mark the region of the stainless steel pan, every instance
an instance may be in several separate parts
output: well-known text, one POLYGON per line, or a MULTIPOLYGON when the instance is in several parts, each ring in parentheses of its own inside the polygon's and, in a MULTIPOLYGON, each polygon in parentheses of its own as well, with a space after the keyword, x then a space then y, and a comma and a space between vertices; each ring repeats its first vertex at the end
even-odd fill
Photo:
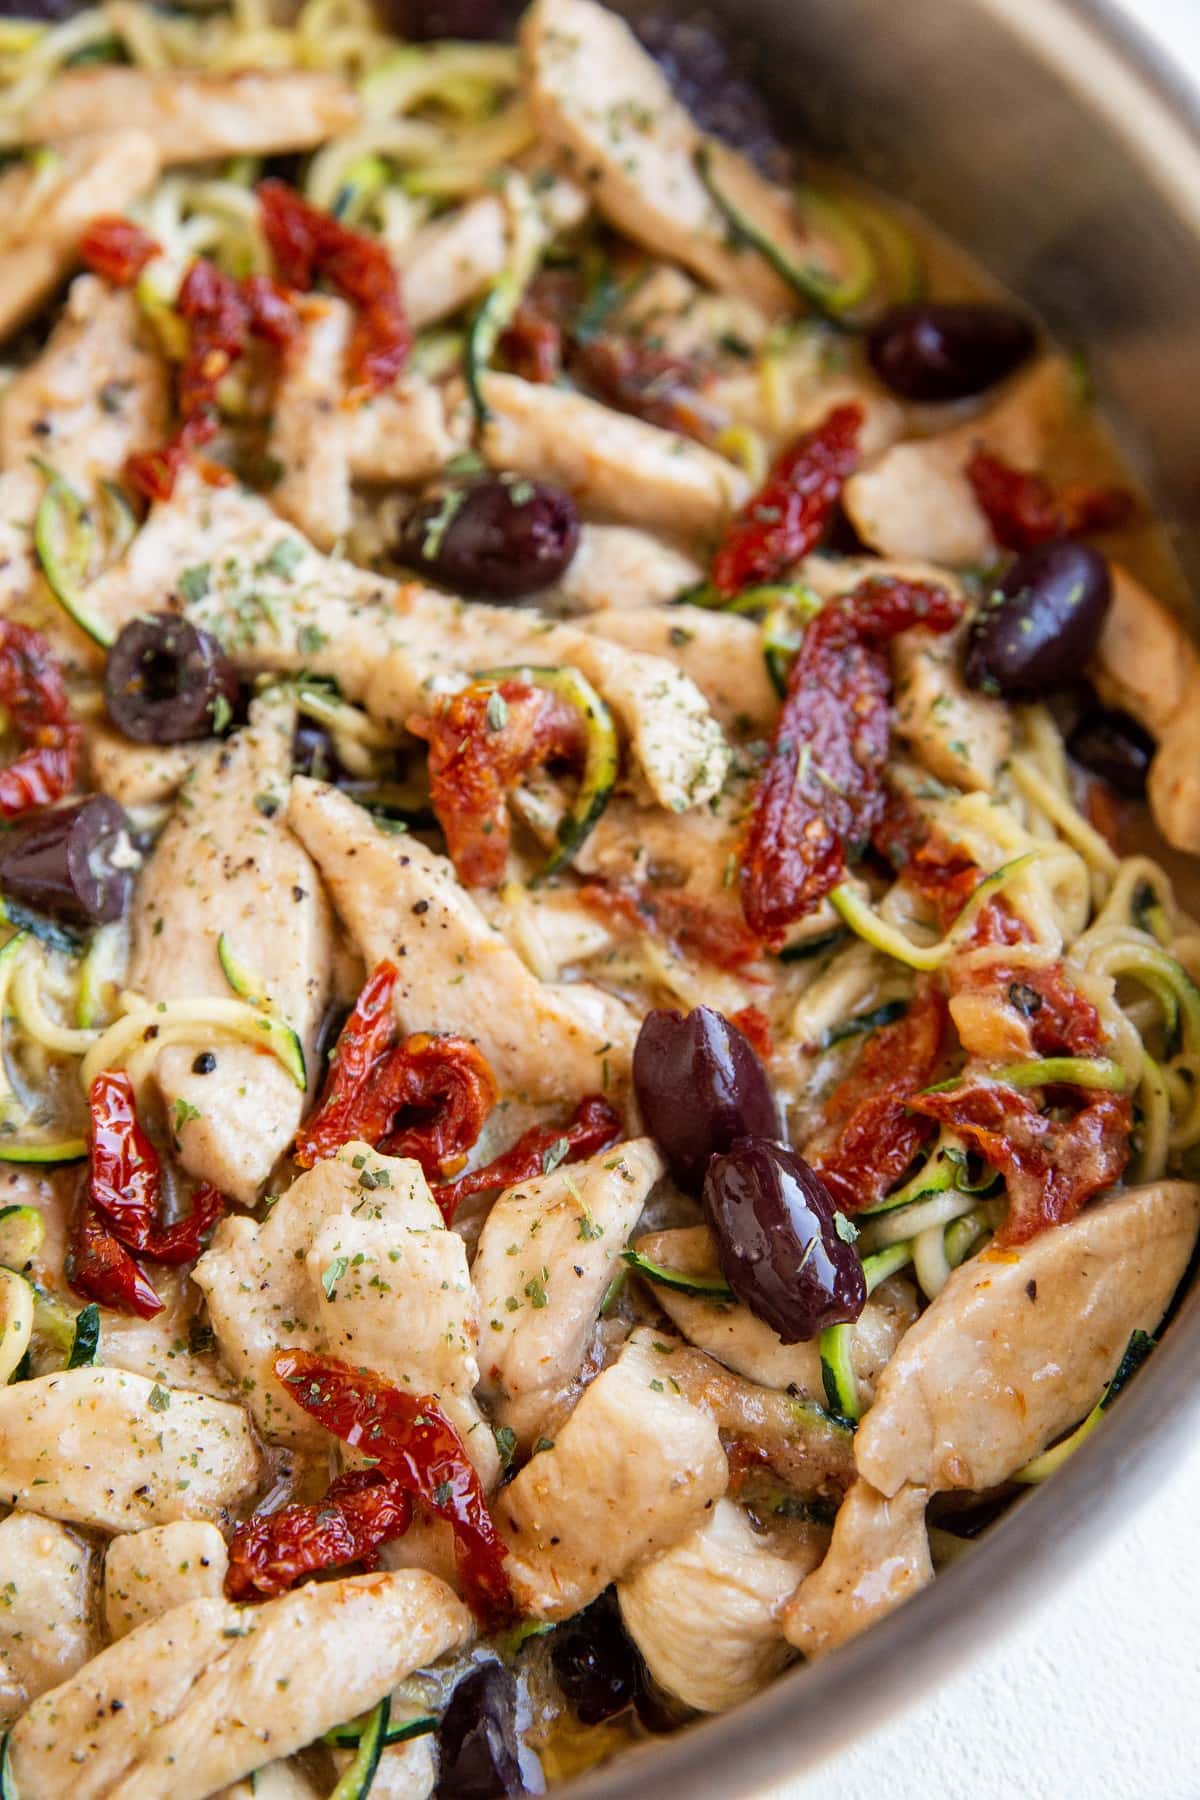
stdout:
MULTIPOLYGON (((884 187, 911 199, 1040 312, 1063 341, 1085 345, 1101 399, 1173 534, 1184 569, 1200 592, 1200 99, 1103 0, 721 0, 708 7, 763 46, 762 64, 797 138, 845 155, 884 187)), ((570 1786, 572 1800, 735 1796, 818 1763, 958 1668, 1036 1591, 1070 1568, 1156 1484, 1200 1414, 1200 1288, 1193 1286, 1135 1387, 1061 1473, 1018 1503, 967 1557, 885 1623, 813 1668, 797 1667, 748 1707, 637 1751, 570 1786)))

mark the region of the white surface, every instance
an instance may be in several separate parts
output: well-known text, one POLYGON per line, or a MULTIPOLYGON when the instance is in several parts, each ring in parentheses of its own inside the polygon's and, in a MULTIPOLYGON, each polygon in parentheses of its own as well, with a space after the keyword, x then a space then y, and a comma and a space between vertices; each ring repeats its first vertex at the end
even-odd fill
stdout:
MULTIPOLYGON (((1200 1800, 1200 1438, 1181 1450, 1179 1466, 1162 1490, 1033 1613, 930 1699, 804 1779, 770 1790, 761 1800, 1200 1800)), ((1126 0, 1127 9, 1200 79, 1200 0, 1126 0)), ((862 1695, 863 1713, 869 1715, 870 1697, 862 1695)))

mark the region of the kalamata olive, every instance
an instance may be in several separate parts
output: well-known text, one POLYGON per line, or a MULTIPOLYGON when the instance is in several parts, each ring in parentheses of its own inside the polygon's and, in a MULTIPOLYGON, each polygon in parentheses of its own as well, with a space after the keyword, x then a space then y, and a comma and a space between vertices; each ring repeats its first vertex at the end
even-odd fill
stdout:
POLYGON ((425 42, 441 39, 453 39, 461 41, 498 41, 511 36, 521 9, 520 0, 390 0, 385 9, 389 25, 395 34, 411 41, 425 42))
POLYGON ((338 756, 332 737, 324 727, 314 721, 301 717, 297 722, 293 737, 292 760, 295 771, 320 781, 335 783, 346 774, 338 756))
POLYGON ((1097 775, 1119 794, 1134 799, 1144 796, 1149 768, 1156 748, 1154 740, 1135 720, 1120 711, 1098 709, 1083 716, 1070 733, 1067 742, 1068 753, 1084 768, 1097 775))
POLYGON ((684 1016, 666 1009, 651 1010, 644 1018, 635 1047, 633 1065, 635 1092, 646 1128, 656 1140, 678 1185, 688 1193, 700 1193, 711 1155, 728 1149, 736 1138, 772 1135, 778 1131, 778 1111, 764 1067, 746 1037, 723 1015, 703 1005, 684 1016))
POLYGON ((963 665, 968 686, 1013 699, 1040 697, 1077 679, 1096 641, 1111 602, 1111 584, 1107 561, 1089 546, 1068 539, 1040 546, 1016 558, 993 594, 983 603, 971 624, 963 665))
POLYGON ((555 1631, 551 1648, 551 1662, 556 1679, 581 1723, 593 1726, 620 1713, 634 1703, 641 1686, 643 1671, 640 1655, 624 1627, 613 1590, 607 1590, 590 1605, 555 1631))
POLYGON ((218 640, 176 615, 158 614, 132 620, 121 631, 108 654, 104 683, 106 703, 112 721, 125 736, 138 742, 164 744, 200 739, 219 733, 231 719, 238 696, 237 674, 218 640))
POLYGON ((494 1800, 498 1795, 513 1800, 527 1791, 521 1774, 516 1733, 517 1684, 513 1673, 499 1662, 488 1662, 472 1670, 456 1685, 438 1730, 439 1772, 436 1800, 494 1800))
POLYGON ((673 92, 703 131, 737 148, 768 175, 783 180, 792 172, 792 158, 776 134, 769 109, 759 90, 739 73, 728 42, 706 23, 696 19, 655 12, 638 17, 633 23, 638 37, 660 67, 673 92))
POLYGON ((868 356, 877 375, 891 390, 909 400, 920 402, 948 401, 977 395, 1011 373, 1032 354, 1037 338, 1027 318, 1007 306, 987 303, 914 303, 891 309, 872 329, 867 340, 868 356))
POLYGON ((114 861, 123 841, 128 850, 128 820, 122 807, 110 797, 97 795, 61 807, 45 810, 21 821, 0 836, 0 892, 17 903, 75 923, 102 924, 118 920, 128 906, 132 872, 114 861))
POLYGON ((87 0, 0 0, 0 18, 30 20, 47 23, 56 23, 67 19, 84 10, 87 0))
POLYGON ((405 521, 397 554, 408 565, 461 595, 490 599, 514 599, 542 590, 559 579, 573 558, 579 541, 579 518, 573 499, 561 490, 508 474, 480 477, 445 485, 425 497, 405 521))
POLYGON ((742 1137, 709 1164, 703 1191, 704 1205, 715 1240, 720 1267, 737 1297, 788 1344, 811 1339, 827 1326, 857 1319, 865 1303, 866 1291, 861 1262, 852 1244, 841 1236, 833 1200, 820 1178, 798 1153, 765 1137, 742 1137))

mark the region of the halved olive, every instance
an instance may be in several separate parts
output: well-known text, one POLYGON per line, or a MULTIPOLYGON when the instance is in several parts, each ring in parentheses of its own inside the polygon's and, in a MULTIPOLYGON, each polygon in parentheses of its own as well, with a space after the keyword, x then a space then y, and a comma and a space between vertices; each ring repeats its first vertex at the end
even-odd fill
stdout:
POLYGON ((108 655, 104 681, 106 704, 113 723, 126 736, 138 742, 163 744, 196 740, 216 735, 230 722, 238 696, 237 672, 217 639, 172 613, 134 619, 122 629, 108 655))
POLYGON ((951 401, 979 394, 1013 372, 1033 353, 1037 337, 1027 318, 1010 307, 992 303, 915 303, 896 307, 875 325, 868 337, 868 354, 876 374, 893 392, 915 402, 951 401))
POLYGON ((645 1016, 634 1050, 633 1075, 638 1104, 647 1130, 656 1140, 678 1185, 687 1192, 699 1194, 711 1155, 728 1149, 736 1137, 773 1135, 778 1127, 778 1110, 763 1066, 750 1042, 732 1022, 715 1010, 702 1006, 685 1015, 657 1008, 645 1016))
POLYGON ((1073 728, 1067 740, 1067 749, 1074 760, 1099 777, 1122 796, 1134 799, 1144 797, 1149 770, 1155 751, 1155 740, 1132 718, 1121 711, 1098 709, 1083 716, 1073 728))
POLYGON ((37 813, 0 835, 0 891, 12 900, 53 916, 85 924, 108 924, 122 917, 130 896, 131 870, 113 861, 129 824, 123 808, 110 797, 98 795, 37 813))
POLYGON ((974 617, 965 645, 964 670, 968 686, 1011 699, 1035 699, 1077 681, 1097 640, 1111 602, 1111 579, 1106 559, 1090 546, 1071 539, 1047 543, 1018 557, 974 617))
POLYGON ((571 561, 579 543, 580 521, 574 501, 565 491, 509 474, 481 476, 444 485, 424 497, 405 521, 397 551, 402 561, 460 595, 509 601, 544 589, 559 579, 571 561))
POLYGON ((520 1768, 516 1728, 517 1686, 513 1672, 499 1662, 486 1662, 474 1668, 457 1683, 438 1729, 439 1780, 437 1790, 438 1800, 513 1800, 527 1792, 520 1768))

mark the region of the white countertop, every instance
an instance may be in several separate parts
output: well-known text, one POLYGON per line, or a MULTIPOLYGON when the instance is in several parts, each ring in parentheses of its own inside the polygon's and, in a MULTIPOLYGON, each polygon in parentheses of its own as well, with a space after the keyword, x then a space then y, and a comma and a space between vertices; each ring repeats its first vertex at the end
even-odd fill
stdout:
MULTIPOLYGON (((1151 1503, 1142 1506, 1025 1620, 987 1648, 961 1675, 817 1772, 764 1793, 761 1800, 1200 1800, 1200 1438, 1180 1445, 1178 1467, 1151 1503)), ((1128 10, 1200 79, 1200 0, 1124 0, 1128 10)), ((862 1695, 863 1715, 869 1716, 870 1696, 862 1695)))

